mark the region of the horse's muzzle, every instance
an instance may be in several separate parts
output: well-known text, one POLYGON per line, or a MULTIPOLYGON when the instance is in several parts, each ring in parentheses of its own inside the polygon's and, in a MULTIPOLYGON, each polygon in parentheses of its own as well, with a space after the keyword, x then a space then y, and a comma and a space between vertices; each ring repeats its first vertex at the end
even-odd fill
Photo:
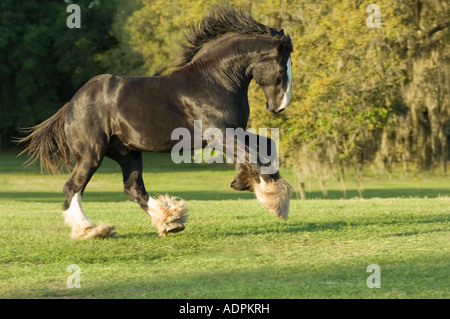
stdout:
POLYGON ((285 110, 286 107, 283 108, 279 110, 274 110, 271 108, 270 107, 268 102, 266 102, 266 107, 267 111, 268 111, 273 114, 278 114, 285 110))

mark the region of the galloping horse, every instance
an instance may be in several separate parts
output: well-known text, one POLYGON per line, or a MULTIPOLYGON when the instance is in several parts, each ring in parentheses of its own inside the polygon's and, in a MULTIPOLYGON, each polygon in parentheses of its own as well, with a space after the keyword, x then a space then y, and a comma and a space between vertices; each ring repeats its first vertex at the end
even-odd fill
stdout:
MULTIPOLYGON (((54 172, 77 161, 64 187, 65 199, 63 215, 66 223, 72 228, 71 238, 109 237, 115 234, 114 226, 105 224, 95 225, 85 215, 81 206, 81 199, 86 186, 106 155, 120 165, 123 175, 125 193, 139 204, 150 217, 157 228, 160 236, 183 230, 187 217, 187 209, 183 201, 167 195, 152 198, 146 191, 142 176, 142 152, 170 152, 176 141, 171 139, 171 131, 180 127, 193 131, 195 120, 202 120, 203 131, 210 127, 217 128, 223 132, 228 128, 246 128, 249 116, 248 88, 252 78, 263 88, 267 101, 266 106, 268 111, 275 114, 285 110, 291 96, 292 66, 290 55, 293 46, 290 37, 283 32, 256 22, 250 15, 240 11, 216 8, 186 34, 186 44, 182 46, 181 57, 176 71, 165 76, 139 77, 105 74, 94 77, 81 87, 67 104, 46 121, 27 130, 29 135, 17 141, 29 143, 23 152, 29 153, 31 163, 39 159, 41 168, 54 172)), ((272 213, 283 219, 287 218, 291 193, 291 186, 282 179, 277 171, 270 174, 262 173, 263 162, 248 162, 248 155, 230 186, 236 190, 255 192, 257 199, 272 213)), ((258 149, 261 135, 256 145, 250 145, 246 139, 244 148, 247 153, 251 147, 258 149)))

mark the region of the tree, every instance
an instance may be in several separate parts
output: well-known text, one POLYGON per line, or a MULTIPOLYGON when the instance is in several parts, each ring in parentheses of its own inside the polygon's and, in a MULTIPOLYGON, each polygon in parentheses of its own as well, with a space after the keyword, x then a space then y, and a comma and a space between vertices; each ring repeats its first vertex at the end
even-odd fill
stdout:
POLYGON ((12 135, 17 135, 16 128, 34 125, 47 118, 69 100, 80 86, 90 78, 106 70, 100 63, 102 53, 117 45, 117 40, 109 33, 115 10, 115 1, 76 1, 81 8, 81 29, 69 29, 66 24, 67 15, 66 9, 70 1, 58 2, 27 1, 19 5, 14 0, 5 0, 0 3, 1 20, 0 27, 0 77, 2 84, 0 91, 0 133, 2 142, 9 142, 12 135))
POLYGON ((450 108, 448 75, 449 69, 449 32, 448 28, 449 6, 443 0, 425 4, 417 2, 422 10, 417 10, 415 1, 379 1, 382 15, 382 28, 370 30, 365 24, 368 1, 349 2, 333 1, 322 1, 318 3, 300 2, 277 15, 291 35, 294 43, 294 52, 292 58, 294 64, 293 103, 278 119, 268 116, 261 107, 251 121, 254 126, 283 126, 282 156, 295 168, 299 180, 298 187, 304 198, 303 181, 311 176, 316 176, 325 194, 326 180, 335 175, 340 181, 345 195, 344 177, 348 170, 354 171, 362 196, 364 167, 378 163, 383 168, 390 172, 395 163, 402 161, 406 171, 412 163, 416 172, 433 167, 432 163, 440 160, 445 164, 449 153, 449 114, 450 108))
POLYGON ((386 163, 391 163, 397 160, 403 161, 405 169, 407 169, 407 163, 412 162, 416 171, 433 168, 440 164, 444 172, 447 173, 447 162, 450 154, 450 4, 446 1, 439 1, 398 1, 397 6, 404 14, 402 24, 406 26, 402 35, 403 39, 401 50, 403 52, 406 65, 405 75, 407 80, 402 83, 401 92, 401 99, 406 107, 392 114, 390 118, 393 124, 385 128, 383 135, 386 148, 382 148, 381 157, 386 163))

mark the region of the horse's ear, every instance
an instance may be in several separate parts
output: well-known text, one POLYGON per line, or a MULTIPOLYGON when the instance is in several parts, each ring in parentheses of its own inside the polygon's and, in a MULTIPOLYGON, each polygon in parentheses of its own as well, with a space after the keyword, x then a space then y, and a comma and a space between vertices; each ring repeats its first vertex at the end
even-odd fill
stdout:
POLYGON ((284 39, 280 41, 279 42, 277 45, 277 49, 278 53, 285 52, 283 51, 288 51, 289 49, 289 47, 287 41, 284 39))
POLYGON ((286 35, 279 41, 277 45, 277 49, 278 53, 287 52, 292 52, 292 43, 289 34, 287 35, 286 35))
POLYGON ((281 29, 280 32, 282 36, 286 35, 284 33, 284 29, 281 29))

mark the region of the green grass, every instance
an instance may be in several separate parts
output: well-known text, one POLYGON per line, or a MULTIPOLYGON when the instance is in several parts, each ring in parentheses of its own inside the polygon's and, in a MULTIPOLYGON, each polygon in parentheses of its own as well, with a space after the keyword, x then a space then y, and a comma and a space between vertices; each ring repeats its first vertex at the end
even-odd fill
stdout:
MULTIPOLYGON (((212 167, 197 164, 173 165, 166 154, 145 154, 145 179, 148 191, 179 196, 187 201, 190 215, 185 231, 160 238, 147 215, 122 192, 121 174, 116 163, 106 161, 87 187, 83 202, 85 212, 93 222, 103 221, 115 225, 118 233, 113 239, 71 240, 69 228, 63 224, 61 210, 64 197, 61 189, 68 178, 66 174, 51 176, 40 174, 38 167, 23 167, 24 158, 16 159, 14 154, 0 154, 0 298, 388 298, 450 298, 450 262, 449 245, 450 185, 448 177, 425 175, 420 178, 399 175, 389 179, 382 175, 369 176, 365 182, 365 199, 358 199, 356 185, 348 182, 348 199, 342 199, 337 184, 329 183, 329 196, 325 198, 313 182, 308 186, 307 201, 292 199, 288 222, 284 222, 271 215, 256 201, 251 193, 234 191, 228 186, 234 175, 234 168, 224 166, 212 167), (381 267, 381 288, 369 289, 366 284, 367 268, 372 263, 381 267), (66 270, 71 263, 81 267, 81 288, 68 289, 66 282, 69 274, 66 270)), ((294 183, 291 172, 286 169, 281 172, 290 183, 294 183)))

